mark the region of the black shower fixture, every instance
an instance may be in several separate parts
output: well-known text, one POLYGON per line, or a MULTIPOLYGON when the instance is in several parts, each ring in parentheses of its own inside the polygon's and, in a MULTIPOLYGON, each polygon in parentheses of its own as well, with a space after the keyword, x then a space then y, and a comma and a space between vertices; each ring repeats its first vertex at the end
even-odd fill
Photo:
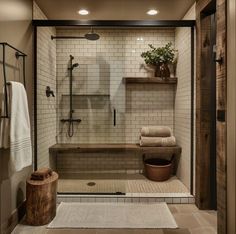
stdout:
POLYGON ((92 41, 97 40, 100 38, 99 34, 95 33, 94 34, 93 28, 91 28, 91 32, 85 34, 85 38, 88 40, 94 40, 92 41))
POLYGON ((64 123, 68 122, 68 136, 71 137, 74 135, 74 123, 80 123, 81 121, 81 119, 74 119, 73 116, 74 111, 73 108, 73 100, 72 85, 72 81, 73 75, 72 73, 74 68, 79 66, 79 64, 77 63, 73 63, 74 57, 75 56, 70 55, 69 68, 68 66, 69 74, 69 82, 70 98, 70 102, 69 107, 70 105, 69 118, 67 119, 61 119, 61 122, 64 123))
POLYGON ((85 39, 93 41, 98 40, 100 37, 100 35, 94 32, 93 28, 91 28, 91 31, 87 33, 83 36, 51 36, 52 41, 54 39, 85 39))

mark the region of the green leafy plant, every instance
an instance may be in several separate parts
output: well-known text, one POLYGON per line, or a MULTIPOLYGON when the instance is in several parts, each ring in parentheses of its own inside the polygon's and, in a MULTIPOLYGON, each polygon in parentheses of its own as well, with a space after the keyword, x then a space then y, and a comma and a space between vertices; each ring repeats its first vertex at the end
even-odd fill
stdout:
POLYGON ((149 65, 157 65, 164 64, 173 63, 175 55, 176 50, 172 47, 172 43, 168 43, 163 47, 156 48, 151 44, 147 45, 152 49, 142 53, 141 52, 141 57, 144 58, 145 63, 149 65))

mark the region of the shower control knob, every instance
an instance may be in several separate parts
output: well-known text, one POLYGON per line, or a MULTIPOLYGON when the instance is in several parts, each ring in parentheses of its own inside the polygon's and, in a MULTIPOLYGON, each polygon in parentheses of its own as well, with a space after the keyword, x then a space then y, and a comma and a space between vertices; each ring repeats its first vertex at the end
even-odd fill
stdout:
POLYGON ((48 97, 53 96, 51 97, 55 97, 54 93, 48 85, 46 88, 46 96, 48 97))

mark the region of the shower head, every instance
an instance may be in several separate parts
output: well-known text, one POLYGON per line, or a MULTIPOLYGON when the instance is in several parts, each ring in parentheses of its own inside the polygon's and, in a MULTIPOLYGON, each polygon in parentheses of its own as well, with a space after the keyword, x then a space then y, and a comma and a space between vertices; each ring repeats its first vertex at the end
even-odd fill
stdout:
POLYGON ((101 37, 96 33, 94 33, 93 29, 90 30, 92 31, 86 34, 85 35, 84 37, 88 40, 93 40, 91 41, 97 40, 101 37))

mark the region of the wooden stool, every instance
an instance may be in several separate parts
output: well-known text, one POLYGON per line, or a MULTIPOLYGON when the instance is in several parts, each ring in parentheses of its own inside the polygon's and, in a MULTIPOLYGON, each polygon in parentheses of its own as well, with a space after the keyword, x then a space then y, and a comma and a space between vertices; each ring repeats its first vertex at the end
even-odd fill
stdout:
POLYGON ((58 175, 56 172, 52 172, 52 175, 46 179, 41 181, 37 180, 28 179, 26 185, 26 221, 29 225, 33 225, 35 226, 48 224, 55 216, 56 214, 56 203, 57 189, 58 175))

